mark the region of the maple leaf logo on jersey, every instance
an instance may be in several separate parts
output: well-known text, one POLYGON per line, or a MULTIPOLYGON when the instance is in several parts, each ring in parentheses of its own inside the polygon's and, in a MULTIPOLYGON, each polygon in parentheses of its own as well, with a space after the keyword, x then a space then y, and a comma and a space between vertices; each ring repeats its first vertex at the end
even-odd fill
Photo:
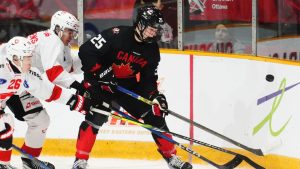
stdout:
POLYGON ((131 77, 134 72, 131 67, 129 63, 125 64, 125 66, 122 62, 121 65, 116 65, 115 62, 112 66, 114 74, 117 78, 122 78, 131 77))
POLYGON ((120 29, 118 28, 113 28, 112 31, 114 34, 118 34, 120 31, 120 29))

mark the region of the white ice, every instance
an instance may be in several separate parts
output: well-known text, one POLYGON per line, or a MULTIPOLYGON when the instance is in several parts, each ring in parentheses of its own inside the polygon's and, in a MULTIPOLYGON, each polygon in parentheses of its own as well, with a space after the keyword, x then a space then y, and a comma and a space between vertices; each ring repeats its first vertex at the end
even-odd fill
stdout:
MULTIPOLYGON (((88 169, 169 169, 165 161, 163 160, 154 161, 144 160, 130 160, 122 159, 102 158, 90 158, 89 161, 88 169)), ((48 161, 52 163, 56 166, 56 169, 71 169, 74 159, 73 157, 48 156, 41 156, 40 158, 41 160, 48 161)), ((11 165, 12 165, 20 169, 22 168, 22 164, 20 156, 12 156, 11 165)), ((213 169, 215 168, 210 166, 204 165, 199 165, 193 164, 193 169, 213 169)))

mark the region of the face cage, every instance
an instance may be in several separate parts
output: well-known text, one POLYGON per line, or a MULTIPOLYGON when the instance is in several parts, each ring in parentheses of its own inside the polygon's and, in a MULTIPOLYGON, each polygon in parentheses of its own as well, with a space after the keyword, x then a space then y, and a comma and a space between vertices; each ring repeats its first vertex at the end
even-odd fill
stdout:
MULTIPOLYGON (((61 27, 57 25, 59 27, 59 31, 57 35, 58 35, 60 39, 63 35, 64 33, 64 32, 65 29, 69 29, 73 31, 73 34, 72 39, 76 40, 78 37, 78 33, 79 35, 78 31, 76 31, 70 28, 65 27, 61 27)), ((55 30, 54 31, 55 33, 55 30)))
MULTIPOLYGON (((72 30, 73 31, 72 35, 72 39, 74 39, 74 40, 78 38, 78 32, 72 29, 68 28, 66 28, 72 30)), ((64 31, 65 30, 61 30, 61 34, 63 35, 64 31)), ((65 27, 64 29, 66 29, 65 27)))

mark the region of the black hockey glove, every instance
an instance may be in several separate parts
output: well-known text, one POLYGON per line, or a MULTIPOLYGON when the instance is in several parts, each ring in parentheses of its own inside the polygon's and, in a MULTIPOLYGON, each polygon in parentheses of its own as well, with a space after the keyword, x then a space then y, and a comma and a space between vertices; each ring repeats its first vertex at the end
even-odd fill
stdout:
POLYGON ((157 116, 161 116, 168 115, 168 105, 166 99, 166 98, 163 94, 159 93, 156 94, 152 95, 151 94, 150 99, 154 104, 152 106, 152 110, 153 114, 157 116))
POLYGON ((78 81, 74 81, 70 86, 72 88, 76 89, 76 94, 81 95, 83 96, 86 91, 86 89, 83 84, 84 83, 79 83, 78 81))
POLYGON ((96 84, 91 85, 90 83, 86 82, 84 82, 84 86, 86 86, 86 92, 84 93, 84 97, 86 97, 92 100, 93 104, 96 105, 102 105, 103 103, 104 96, 103 95, 103 91, 101 86, 102 85, 98 83, 96 84))
POLYGON ((5 150, 9 150, 11 147, 11 142, 13 138, 14 128, 9 123, 5 122, 3 123, 4 127, 0 132, 0 140, 2 144, 1 143, 1 148, 5 150))
POLYGON ((92 102, 93 103, 89 98, 86 98, 80 95, 73 95, 66 104, 70 106, 70 110, 72 111, 74 111, 72 110, 77 111, 85 115, 91 110, 89 109, 93 106, 92 102))

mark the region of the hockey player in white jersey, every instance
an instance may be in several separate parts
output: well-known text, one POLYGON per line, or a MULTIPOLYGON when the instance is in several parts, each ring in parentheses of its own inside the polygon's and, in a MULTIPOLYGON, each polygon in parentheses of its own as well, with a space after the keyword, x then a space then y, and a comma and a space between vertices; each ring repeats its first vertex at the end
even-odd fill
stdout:
MULTIPOLYGON (((58 11, 52 16, 50 29, 32 34, 28 38, 34 47, 34 51, 32 59, 32 66, 37 68, 42 74, 48 78, 48 80, 54 84, 67 88, 71 87, 77 90, 79 94, 83 94, 84 90, 81 84, 75 80, 75 78, 68 73, 73 70, 70 45, 71 40, 77 37, 78 27, 78 21, 74 15, 64 11, 58 11)), ((39 157, 43 146, 46 135, 46 130, 50 124, 50 119, 42 105, 38 99, 28 93, 25 92, 20 95, 16 95, 12 97, 7 101, 7 106, 16 114, 20 115, 16 117, 20 120, 24 120, 28 123, 28 128, 22 148, 24 151, 35 157, 39 157), (35 122, 39 118, 42 119, 35 122)), ((22 156, 23 168, 35 168, 31 160, 30 160, 22 156)))
POLYGON ((33 66, 38 68, 41 72, 47 75, 49 80, 54 83, 62 86, 67 88, 76 86, 75 88, 79 86, 79 88, 81 87, 80 83, 75 80, 75 78, 68 73, 72 72, 75 67, 73 67, 73 61, 71 55, 71 48, 70 43, 72 40, 77 38, 78 32, 79 22, 76 17, 69 13, 64 11, 58 11, 52 16, 50 29, 43 31, 37 32, 33 34, 28 36, 29 39, 34 46, 35 46, 33 58, 33 66))
MULTIPOLYGON (((78 20, 70 13, 62 11, 58 11, 51 17, 51 26, 49 30, 38 32, 28 36, 29 41, 33 44, 34 50, 32 60, 32 66, 37 68, 43 75, 43 77, 47 76, 49 81, 56 85, 67 88, 71 87, 76 89, 81 96, 84 92, 84 87, 68 73, 73 70, 72 61, 70 52, 71 50, 69 44, 73 38, 76 38, 78 30, 78 20)), ((46 132, 50 122, 50 119, 46 111, 38 99, 26 92, 21 93, 23 94, 12 96, 6 103, 12 112, 20 115, 15 117, 28 123, 28 129, 25 136, 25 140, 22 149, 29 154, 35 157, 39 157, 46 137, 46 132), (40 118, 42 120, 36 120, 40 118)), ((32 160, 31 160, 22 156, 23 168, 36 168, 32 160)))
MULTIPOLYGON (((79 95, 74 95, 67 90, 53 84, 46 79, 42 79, 38 69, 34 68, 31 68, 32 56, 33 49, 29 40, 23 37, 14 37, 6 44, 2 44, 0 47, 0 118, 0 169, 14 169, 9 163, 11 156, 12 143, 14 127, 14 121, 12 115, 4 112, 4 109, 8 100, 26 91, 27 95, 23 95, 23 97, 29 97, 28 92, 37 97, 48 102, 53 101, 69 105, 71 110, 75 110, 84 113, 90 109, 91 105, 91 101, 79 95)), ((49 118, 44 109, 43 109, 38 112, 32 113, 24 116, 21 112, 13 112, 16 118, 23 118, 28 124, 32 128, 30 132, 35 132, 35 130, 41 131, 47 129, 49 122, 49 118)), ((35 140, 38 135, 32 134, 29 133, 29 141, 33 144, 40 140, 35 140)), ((26 107, 31 107, 41 103, 28 101, 26 107)), ((52 164, 45 162, 45 163, 50 169, 55 168, 52 164)), ((23 167, 26 168, 36 168, 34 167, 23 167)), ((19 105, 15 105, 16 108, 19 105)), ((25 98, 20 99, 26 100, 25 98)))

